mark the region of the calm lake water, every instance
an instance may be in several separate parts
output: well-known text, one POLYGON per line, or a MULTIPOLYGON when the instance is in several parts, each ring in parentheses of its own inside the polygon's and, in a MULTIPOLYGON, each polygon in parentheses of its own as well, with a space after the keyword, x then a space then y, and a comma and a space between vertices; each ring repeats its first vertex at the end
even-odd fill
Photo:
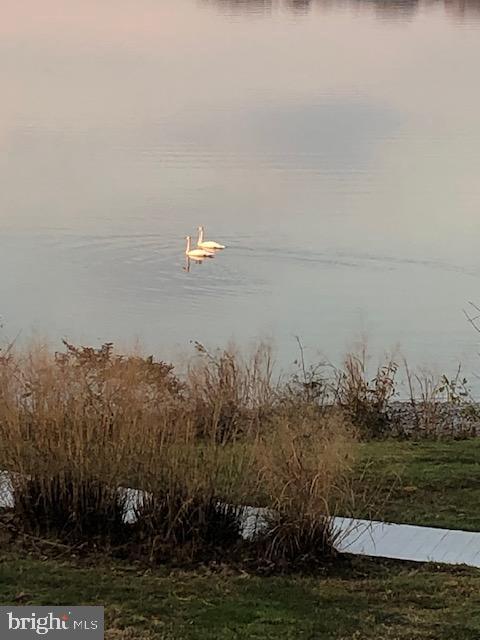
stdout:
POLYGON ((460 359, 468 370, 475 370, 478 337, 462 315, 470 300, 480 302, 480 82, 480 1, 444 1, 214 0, 43 0, 23 0, 5 4, 0 29, 2 92, 0 130, 0 309, 3 340, 39 333, 55 342, 63 337, 89 344, 110 340, 125 345, 139 337, 154 353, 169 354, 195 340, 218 346, 233 338, 242 345, 261 337, 274 338, 281 362, 291 362, 296 352, 295 335, 301 336, 309 358, 320 352, 335 360, 361 336, 366 336, 374 354, 399 346, 414 365, 428 364, 450 371, 460 359), (208 236, 230 247, 215 259, 184 270, 185 234, 195 234, 196 225, 204 223, 208 236))

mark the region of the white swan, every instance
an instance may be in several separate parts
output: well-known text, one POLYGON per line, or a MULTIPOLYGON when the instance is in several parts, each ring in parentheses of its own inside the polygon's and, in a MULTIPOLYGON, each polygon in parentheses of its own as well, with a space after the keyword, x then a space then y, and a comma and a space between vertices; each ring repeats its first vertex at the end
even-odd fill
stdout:
POLYGON ((191 249, 191 237, 186 235, 187 244, 185 254, 186 256, 191 258, 196 259, 210 258, 214 256, 214 252, 210 251, 200 248, 195 249, 191 249))
POLYGON ((226 249, 225 245, 223 245, 213 241, 204 241, 204 227, 199 225, 198 230, 199 234, 198 239, 197 246, 202 249, 211 250, 217 250, 226 249))

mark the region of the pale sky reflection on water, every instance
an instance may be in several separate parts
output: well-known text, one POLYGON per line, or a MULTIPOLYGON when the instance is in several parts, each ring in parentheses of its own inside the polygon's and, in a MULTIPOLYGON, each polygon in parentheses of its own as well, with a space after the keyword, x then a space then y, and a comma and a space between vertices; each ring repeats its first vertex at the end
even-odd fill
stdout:
POLYGON ((0 238, 0 311, 5 339, 35 331, 56 341, 61 337, 95 344, 109 339, 124 345, 137 337, 159 354, 198 340, 217 346, 234 337, 241 345, 264 335, 273 337, 283 363, 295 357, 295 335, 300 335, 311 358, 320 350, 335 361, 361 335, 366 334, 374 354, 399 346, 414 364, 430 364, 450 371, 460 359, 475 370, 477 338, 461 313, 470 300, 480 301, 480 265, 478 247, 480 199, 480 85, 476 79, 480 48, 480 2, 306 2, 150 0, 69 3, 61 0, 6 2, 0 30, 0 72, 5 84, 0 109, 0 238), (210 235, 230 247, 216 259, 184 271, 184 237, 203 223, 210 235))

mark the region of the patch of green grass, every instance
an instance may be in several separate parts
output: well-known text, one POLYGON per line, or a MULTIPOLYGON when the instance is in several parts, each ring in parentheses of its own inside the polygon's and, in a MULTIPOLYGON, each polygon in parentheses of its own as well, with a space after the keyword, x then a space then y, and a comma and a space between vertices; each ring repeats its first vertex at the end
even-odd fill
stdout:
POLYGON ((394 440, 366 443, 362 445, 362 461, 359 465, 363 475, 356 486, 365 490, 367 495, 374 496, 374 508, 372 513, 375 517, 393 522, 480 531, 480 439, 457 441, 398 441, 394 440))
MULTIPOLYGON (((480 572, 474 569, 352 558, 343 561, 319 575, 261 576, 225 570, 172 571, 166 568, 147 570, 113 561, 90 565, 85 561, 44 559, 17 549, 5 547, 0 559, 0 603, 5 604, 100 604, 106 606, 106 640, 323 640, 478 640, 480 636, 480 572)), ((480 439, 468 441, 418 442, 384 441, 363 444, 357 489, 376 494, 376 503, 382 507, 376 515, 391 521, 476 530, 480 530, 480 443, 480 439)))
POLYGON ((459 568, 444 568, 357 559, 327 575, 312 576, 262 577, 247 574, 199 572, 142 571, 137 568, 116 564, 91 566, 22 556, 16 551, 2 554, 0 562, 0 599, 3 604, 100 604, 105 606, 107 639, 163 640, 298 639, 313 640, 382 639, 477 640, 480 636, 480 572, 459 568))

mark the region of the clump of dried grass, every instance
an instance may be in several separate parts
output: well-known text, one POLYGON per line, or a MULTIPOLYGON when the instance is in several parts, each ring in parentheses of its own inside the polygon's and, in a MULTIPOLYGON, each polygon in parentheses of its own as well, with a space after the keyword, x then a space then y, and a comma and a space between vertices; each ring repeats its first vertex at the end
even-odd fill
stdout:
POLYGON ((300 414, 295 418, 278 418, 274 430, 260 441, 257 452, 262 473, 262 486, 268 501, 269 513, 269 525, 263 537, 266 556, 273 561, 291 561, 301 558, 321 558, 332 552, 335 534, 332 524, 332 516, 340 503, 344 506, 351 489, 350 481, 355 452, 355 432, 340 412, 331 412, 323 417, 311 419, 312 414, 300 414))
POLYGON ((98 349, 78 347, 66 343, 64 352, 53 354, 45 347, 35 346, 23 352, 10 351, 0 361, 0 467, 12 473, 15 498, 14 515, 18 527, 41 536, 54 536, 69 543, 92 541, 106 548, 118 547, 156 562, 180 557, 191 561, 219 551, 224 554, 236 549, 240 541, 244 506, 256 501, 275 514, 256 550, 271 560, 289 560, 315 553, 321 557, 331 546, 330 516, 333 505, 346 489, 355 436, 339 412, 318 413, 318 399, 292 397, 291 391, 273 382, 270 350, 262 347, 247 362, 232 350, 211 354, 198 345, 198 357, 181 380, 171 365, 137 353, 126 356, 117 355, 109 343, 98 349), (122 487, 134 487, 144 496, 136 505, 135 523, 127 518, 128 501, 122 487))
POLYGON ((343 369, 337 371, 333 399, 334 403, 342 409, 348 419, 356 426, 361 437, 368 438, 375 438, 384 436, 389 427, 388 406, 396 391, 396 383, 395 378, 399 367, 391 358, 378 367, 373 378, 369 378, 367 371, 367 358, 366 347, 358 353, 348 354, 345 360, 343 369))
POLYGON ((125 507, 125 499, 115 488, 92 478, 80 478, 72 473, 65 471, 48 477, 36 473, 31 477, 17 476, 14 480, 13 485, 15 496, 15 513, 24 530, 37 536, 57 536, 63 540, 73 542, 87 539, 100 538, 107 539, 114 544, 119 544, 125 541, 127 528, 124 521, 125 507))
POLYGON ((251 358, 245 360, 234 347, 210 353, 201 343, 196 343, 196 357, 189 368, 186 380, 186 385, 199 435, 212 436, 222 442, 234 441, 241 435, 246 436, 259 431, 274 409, 277 399, 277 389, 273 382, 271 348, 263 343, 255 350, 251 358))

